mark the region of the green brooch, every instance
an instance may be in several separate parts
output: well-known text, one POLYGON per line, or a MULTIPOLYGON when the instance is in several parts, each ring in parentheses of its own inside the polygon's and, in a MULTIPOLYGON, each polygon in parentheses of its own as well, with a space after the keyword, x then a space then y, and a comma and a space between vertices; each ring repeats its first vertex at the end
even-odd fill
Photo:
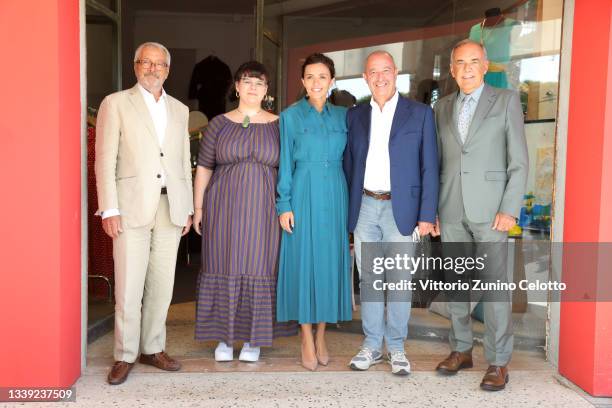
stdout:
POLYGON ((245 115, 243 120, 242 123, 242 127, 246 129, 249 126, 250 122, 250 117, 247 115, 245 115))

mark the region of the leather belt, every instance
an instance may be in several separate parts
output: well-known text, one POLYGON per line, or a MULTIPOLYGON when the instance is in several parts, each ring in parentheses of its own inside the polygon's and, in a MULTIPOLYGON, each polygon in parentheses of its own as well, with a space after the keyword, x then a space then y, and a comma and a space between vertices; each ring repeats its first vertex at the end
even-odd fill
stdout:
POLYGON ((166 187, 162 187, 161 190, 161 194, 163 195, 167 195, 167 189, 166 187))
POLYGON ((378 200, 390 200, 391 198, 391 192, 375 192, 365 189, 364 188, 363 193, 368 196, 378 200))

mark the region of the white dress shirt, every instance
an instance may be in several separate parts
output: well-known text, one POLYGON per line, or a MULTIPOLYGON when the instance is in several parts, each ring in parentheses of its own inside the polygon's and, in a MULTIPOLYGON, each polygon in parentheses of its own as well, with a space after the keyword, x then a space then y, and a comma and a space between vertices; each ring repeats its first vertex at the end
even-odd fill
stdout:
POLYGON ((372 108, 371 113, 370 142, 366 162, 364 184, 364 188, 371 191, 380 192, 391 192, 390 170, 389 145, 389 141, 392 124, 399 96, 398 90, 396 91, 392 98, 384 104, 382 111, 377 103, 372 99, 370 103, 372 108))
MULTIPOLYGON (((138 89, 140 90, 153 122, 157 138, 159 142, 160 148, 163 146, 166 130, 168 120, 167 115, 166 95, 165 90, 162 89, 162 95, 156 102, 154 95, 138 84, 138 89)), ((102 219, 113 216, 120 215, 119 209, 108 209, 102 213, 102 219)), ((166 178, 163 168, 161 170, 161 177, 162 187, 164 187, 166 178)))

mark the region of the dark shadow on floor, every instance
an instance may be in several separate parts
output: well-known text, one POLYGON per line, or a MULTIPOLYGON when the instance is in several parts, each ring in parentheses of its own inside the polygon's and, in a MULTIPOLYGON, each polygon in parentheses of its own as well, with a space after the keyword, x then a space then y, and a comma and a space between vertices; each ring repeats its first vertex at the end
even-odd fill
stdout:
MULTIPOLYGON (((191 302, 195 300, 196 284, 200 266, 200 238, 192 231, 189 235, 189 239, 183 238, 179 247, 172 302, 172 304, 178 303, 191 302), (189 245, 189 251, 186 250, 189 245)), ((87 341, 89 344, 113 329, 114 323, 114 302, 105 297, 94 297, 90 296, 88 299, 88 318, 87 341)), ((90 280, 90 284, 99 284, 90 280)))

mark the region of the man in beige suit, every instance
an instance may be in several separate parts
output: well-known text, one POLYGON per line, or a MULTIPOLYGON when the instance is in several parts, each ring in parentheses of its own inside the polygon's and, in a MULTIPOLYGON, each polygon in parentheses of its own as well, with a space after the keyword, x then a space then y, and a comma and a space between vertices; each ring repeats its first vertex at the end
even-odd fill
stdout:
POLYGON ((139 46, 135 54, 134 69, 138 82, 133 88, 109 95, 101 102, 97 122, 96 155, 95 167, 100 214, 105 232, 113 238, 113 255, 115 266, 115 321, 114 364, 108 376, 109 384, 119 384, 125 381, 140 352, 140 362, 170 371, 180 370, 180 364, 164 352, 166 336, 165 326, 168 308, 172 297, 177 252, 180 238, 190 230, 193 209, 188 127, 188 107, 165 93, 163 84, 169 73, 170 54, 162 44, 146 43, 139 46))

